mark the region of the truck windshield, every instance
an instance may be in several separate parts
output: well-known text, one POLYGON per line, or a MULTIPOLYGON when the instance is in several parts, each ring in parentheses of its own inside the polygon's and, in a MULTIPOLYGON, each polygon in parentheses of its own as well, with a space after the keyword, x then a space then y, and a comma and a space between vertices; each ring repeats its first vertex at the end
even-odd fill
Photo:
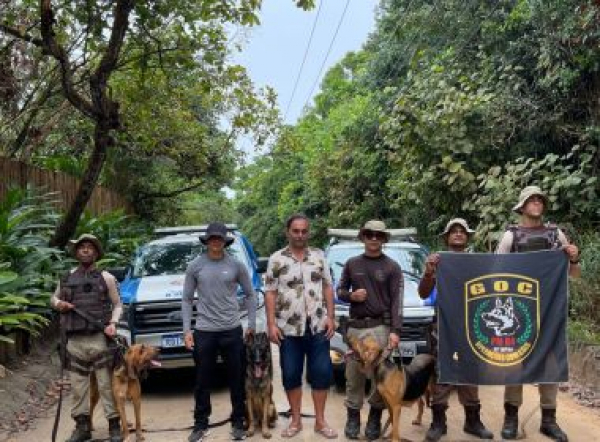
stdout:
MULTIPOLYGON (((384 253, 397 262, 403 271, 420 278, 423 272, 426 258, 425 250, 409 248, 411 249, 390 245, 384 246, 384 253)), ((360 255, 364 252, 364 247, 361 242, 355 245, 349 246, 332 247, 327 254, 327 260, 332 272, 332 276, 334 280, 339 281, 343 267, 347 260, 352 257, 360 255)))
MULTIPOLYGON (((133 277, 136 278, 147 276, 174 275, 185 273, 188 264, 201 253, 206 249, 200 242, 175 242, 173 243, 161 243, 148 245, 142 248, 140 252, 135 258, 133 268, 133 277)), ((249 262, 246 253, 237 238, 232 245, 226 249, 228 253, 249 267, 249 262)))

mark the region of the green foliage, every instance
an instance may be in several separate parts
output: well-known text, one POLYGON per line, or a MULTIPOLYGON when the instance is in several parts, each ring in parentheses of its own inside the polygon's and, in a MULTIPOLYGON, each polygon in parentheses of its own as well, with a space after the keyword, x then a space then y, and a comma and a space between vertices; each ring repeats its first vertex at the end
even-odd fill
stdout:
POLYGON ((131 257, 137 247, 148 239, 151 234, 151 227, 145 223, 140 222, 137 218, 124 214, 121 210, 111 212, 108 212, 97 217, 93 216, 88 212, 85 212, 77 226, 76 237, 84 233, 93 233, 101 242, 103 247, 104 255, 102 259, 97 263, 100 268, 123 266, 129 263, 131 257))
MULTIPOLYGON (((7 335, 16 329, 24 330, 35 335, 46 324, 51 313, 49 306, 49 299, 57 284, 58 277, 76 264, 75 260, 59 249, 48 247, 48 243, 60 215, 55 208, 52 194, 39 195, 31 189, 10 189, 0 204, 0 341, 11 342, 7 335)), ((85 214, 78 225, 77 234, 92 233, 100 239, 106 252, 104 258, 97 264, 101 267, 123 265, 128 261, 134 249, 149 234, 146 226, 119 211, 96 217, 85 214)))

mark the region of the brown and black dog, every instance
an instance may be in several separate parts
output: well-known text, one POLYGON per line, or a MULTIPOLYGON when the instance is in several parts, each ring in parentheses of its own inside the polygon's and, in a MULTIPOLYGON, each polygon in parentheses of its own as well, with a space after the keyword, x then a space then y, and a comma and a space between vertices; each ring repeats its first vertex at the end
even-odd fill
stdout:
POLYGON ((248 334, 245 342, 246 362, 245 390, 246 394, 246 422, 247 436, 252 436, 260 427, 263 438, 271 438, 270 428, 274 428, 278 416, 273 399, 273 366, 270 342, 266 333, 248 334))
POLYGON ((402 407, 412 406, 416 401, 419 405, 419 412, 417 418, 413 423, 420 422, 423 412, 424 402, 423 398, 434 381, 435 358, 431 355, 423 354, 415 356, 409 366, 398 366, 395 362, 388 360, 389 350, 380 346, 375 338, 370 335, 362 339, 350 339, 350 344, 355 356, 366 372, 372 374, 377 389, 386 404, 389 413, 389 417, 384 429, 385 433, 391 419, 392 427, 391 438, 392 442, 400 442, 400 416, 402 407))
MULTIPOLYGON (((131 400, 133 404, 135 416, 135 421, 136 441, 143 441, 141 421, 141 389, 140 380, 148 369, 153 366, 160 366, 160 362, 156 361, 159 351, 157 348, 143 344, 134 344, 127 349, 123 357, 122 363, 115 366, 112 375, 112 389, 115 402, 120 417, 122 437, 125 441, 129 436, 129 430, 125 410, 125 404, 127 399, 131 400)), ((93 411, 99 400, 99 396, 97 380, 94 372, 92 372, 90 383, 90 416, 93 416, 93 411)))

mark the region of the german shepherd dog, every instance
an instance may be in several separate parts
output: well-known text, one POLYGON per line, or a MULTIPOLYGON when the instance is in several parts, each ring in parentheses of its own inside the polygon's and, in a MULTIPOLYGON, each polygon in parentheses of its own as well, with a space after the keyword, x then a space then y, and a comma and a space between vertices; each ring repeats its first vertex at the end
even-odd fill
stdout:
POLYGON ((273 399, 273 367, 270 343, 267 334, 263 333, 249 334, 246 339, 245 345, 246 357, 246 376, 245 381, 246 403, 246 426, 247 434, 250 438, 260 427, 263 438, 271 438, 270 428, 274 428, 278 416, 273 399))
POLYGON ((431 355, 423 354, 415 356, 409 366, 399 366, 388 358, 390 351, 380 347, 375 338, 370 335, 362 339, 350 339, 350 343, 355 355, 365 371, 373 375, 373 380, 388 409, 389 417, 383 431, 387 431, 391 419, 392 428, 391 437, 392 442, 400 442, 400 416, 402 407, 411 406, 417 401, 419 405, 419 414, 415 422, 419 421, 423 413, 424 402, 423 397, 431 387, 434 381, 435 358, 431 355))

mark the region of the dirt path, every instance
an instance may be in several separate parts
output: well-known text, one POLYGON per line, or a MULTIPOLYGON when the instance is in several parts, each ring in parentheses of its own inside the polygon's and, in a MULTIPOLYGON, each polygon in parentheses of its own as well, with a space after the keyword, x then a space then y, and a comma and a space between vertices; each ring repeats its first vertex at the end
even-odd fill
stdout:
MULTIPOLYGON (((155 373, 144 386, 143 420, 146 442, 166 442, 187 441, 188 427, 192 422, 193 396, 193 372, 189 370, 181 370, 168 373, 155 373)), ((600 441, 600 412, 596 409, 586 408, 577 404, 568 393, 561 392, 559 396, 558 418, 561 425, 568 434, 571 442, 583 442, 600 441)), ((499 387, 481 387, 482 419, 496 436, 496 440, 501 440, 499 434, 503 419, 502 396, 503 389, 499 387)), ((521 421, 525 421, 525 429, 528 441, 537 442, 550 441, 538 432, 540 419, 537 388, 527 385, 525 392, 525 401, 520 414, 521 421)), ((50 441, 54 410, 50 410, 34 423, 34 428, 4 440, 13 442, 50 441)), ((462 433, 464 415, 454 395, 449 410, 449 433, 443 441, 469 441, 478 440, 462 433)), ((342 434, 345 421, 344 395, 332 389, 326 412, 330 424, 342 434)), ((414 426, 410 423, 416 412, 415 408, 402 414, 402 436, 405 441, 422 441, 430 421, 430 411, 426 410, 423 427, 414 426)), ((228 390, 216 387, 212 396, 213 406, 212 422, 226 418, 230 411, 228 390)), ((292 440, 299 441, 321 441, 325 439, 314 434, 312 419, 305 419, 303 432, 292 440)), ((73 424, 69 417, 69 400, 67 399, 63 411, 63 417, 58 440, 64 440, 70 433, 73 424)), ((287 410, 287 403, 276 368, 275 399, 278 410, 287 410)), ((94 419, 96 429, 94 436, 100 440, 107 436, 107 426, 99 408, 94 419)), ((223 441, 229 440, 229 425, 212 429, 211 436, 206 440, 223 441)), ((281 441, 280 433, 288 421, 281 417, 271 440, 281 441)), ((312 413, 310 394, 307 389, 303 409, 307 413, 312 413)), ((367 410, 363 409, 362 416, 363 425, 366 420, 367 410)), ((261 440, 260 434, 249 440, 261 440)), ((132 410, 128 407, 128 415, 132 416, 132 410)), ((347 440, 342 436, 337 440, 347 440)))

